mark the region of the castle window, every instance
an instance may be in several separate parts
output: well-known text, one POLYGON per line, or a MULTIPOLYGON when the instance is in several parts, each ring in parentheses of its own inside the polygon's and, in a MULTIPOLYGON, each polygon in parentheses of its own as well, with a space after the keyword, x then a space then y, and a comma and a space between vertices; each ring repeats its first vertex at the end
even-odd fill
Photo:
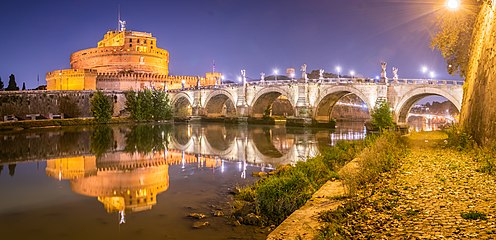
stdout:
POLYGON ((153 41, 151 41, 152 46, 153 45, 153 41))
POLYGON ((132 43, 132 39, 129 39, 129 42, 132 43))
POLYGON ((129 44, 129 47, 132 47, 132 44, 129 44))
POLYGON ((137 43, 140 43, 140 41, 141 40, 137 39, 137 43))
POLYGON ((145 38, 144 43, 145 45, 147 42, 145 38))

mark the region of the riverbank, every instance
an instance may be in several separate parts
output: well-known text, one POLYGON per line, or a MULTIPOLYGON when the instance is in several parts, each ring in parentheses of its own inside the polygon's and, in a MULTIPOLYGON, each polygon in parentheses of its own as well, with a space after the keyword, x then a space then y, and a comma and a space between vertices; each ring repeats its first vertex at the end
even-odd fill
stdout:
POLYGON ((446 140, 448 136, 442 132, 432 132, 430 133, 418 133, 408 136, 409 147, 410 151, 406 157, 401 160, 401 166, 396 170, 382 175, 378 183, 370 186, 357 196, 344 202, 342 207, 335 210, 322 213, 319 218, 324 222, 316 239, 412 239, 469 238, 492 239, 496 238, 496 215, 494 210, 496 206, 496 177, 481 171, 484 166, 481 162, 477 161, 473 153, 446 147, 446 140))

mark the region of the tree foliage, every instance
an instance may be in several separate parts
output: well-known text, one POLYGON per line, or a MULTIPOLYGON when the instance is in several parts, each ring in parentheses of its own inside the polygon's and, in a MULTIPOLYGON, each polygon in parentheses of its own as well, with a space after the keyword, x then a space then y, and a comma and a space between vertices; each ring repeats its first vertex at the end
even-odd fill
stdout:
POLYGON ((440 51, 447 64, 447 69, 450 74, 460 74, 463 78, 466 74, 470 57, 470 49, 472 41, 472 35, 477 17, 481 4, 485 1, 481 0, 468 0, 463 3, 463 8, 459 11, 446 13, 438 17, 437 23, 438 31, 433 37, 431 43, 431 47, 440 51))
POLYGON ((105 123, 109 122, 112 117, 112 109, 113 111, 112 101, 100 91, 96 91, 91 100, 91 111, 93 116, 97 122, 101 123, 105 123))
POLYGON ((138 121, 157 120, 155 121, 163 120, 172 119, 172 108, 168 94, 162 91, 152 90, 145 89, 147 90, 137 92, 131 91, 126 94, 126 110, 130 112, 130 117, 134 120, 138 121))
POLYGON ((394 120, 393 122, 392 112, 391 112, 389 103, 385 102, 383 102, 374 108, 372 115, 372 125, 376 128, 380 130, 386 129, 390 128, 394 126, 394 120))
POLYGON ((4 84, 0 76, 0 90, 3 90, 4 88, 4 84))
POLYGON ((5 89, 8 91, 15 91, 19 90, 19 87, 17 85, 14 74, 12 74, 9 76, 9 80, 8 87, 5 89))

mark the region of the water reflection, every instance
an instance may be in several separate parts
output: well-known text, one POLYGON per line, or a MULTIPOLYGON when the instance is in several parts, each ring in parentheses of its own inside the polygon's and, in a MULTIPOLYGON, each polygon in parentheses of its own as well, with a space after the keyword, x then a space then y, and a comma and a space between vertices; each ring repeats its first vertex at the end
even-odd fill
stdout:
POLYGON ((247 169, 254 167, 264 170, 285 164, 292 164, 318 154, 323 146, 333 145, 339 140, 356 140, 365 138, 365 132, 362 124, 340 125, 337 130, 286 128, 282 126, 262 127, 235 125, 229 126, 217 124, 201 125, 184 125, 135 125, 105 126, 94 128, 51 130, 43 130, 9 136, 0 136, 0 141, 5 148, 0 150, 0 175, 3 169, 3 164, 7 163, 9 175, 14 176, 17 163, 46 159, 46 175, 59 181, 70 183, 70 189, 77 194, 96 198, 104 207, 108 213, 119 213, 119 223, 125 223, 127 213, 138 212, 149 210, 157 204, 157 195, 169 190, 169 168, 174 165, 184 169, 189 165, 198 170, 207 169, 224 173, 229 162, 236 162, 238 178, 247 178, 247 169), (13 151, 8 154, 2 154, 9 150, 13 151))

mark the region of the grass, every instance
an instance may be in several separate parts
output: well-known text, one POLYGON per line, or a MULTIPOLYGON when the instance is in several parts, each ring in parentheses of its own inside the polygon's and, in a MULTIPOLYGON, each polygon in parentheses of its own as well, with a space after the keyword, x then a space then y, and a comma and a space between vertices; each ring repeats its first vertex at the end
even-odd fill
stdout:
POLYGON ((340 178, 336 171, 346 163, 352 160, 366 145, 362 142, 340 142, 333 148, 323 151, 321 155, 303 162, 299 162, 294 166, 284 166, 276 170, 275 174, 260 180, 253 185, 248 187, 242 188, 235 198, 238 202, 233 205, 237 206, 234 212, 242 210, 244 205, 239 203, 253 204, 255 213, 261 216, 263 225, 278 225, 292 213, 305 204, 307 200, 311 198, 312 194, 318 190, 328 180, 340 178))
POLYGON ((461 217, 464 219, 469 220, 485 220, 487 219, 486 214, 476 211, 469 211, 471 212, 467 212, 461 213, 461 217))

